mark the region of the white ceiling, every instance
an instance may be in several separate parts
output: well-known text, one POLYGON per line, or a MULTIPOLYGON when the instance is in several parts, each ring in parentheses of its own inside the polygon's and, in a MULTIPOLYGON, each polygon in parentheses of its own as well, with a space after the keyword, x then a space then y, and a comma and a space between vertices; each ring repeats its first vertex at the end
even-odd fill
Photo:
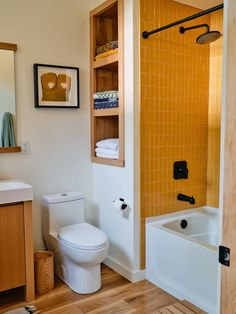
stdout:
POLYGON ((204 10, 212 7, 223 3, 225 1, 221 0, 173 0, 177 2, 178 2, 194 7, 204 10))

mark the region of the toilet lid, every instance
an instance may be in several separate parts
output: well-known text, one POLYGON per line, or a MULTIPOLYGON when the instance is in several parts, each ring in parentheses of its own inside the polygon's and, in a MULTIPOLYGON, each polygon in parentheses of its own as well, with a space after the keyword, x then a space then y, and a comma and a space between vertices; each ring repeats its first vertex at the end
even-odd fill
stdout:
POLYGON ((88 250, 95 250, 100 249, 107 246, 108 245, 108 241, 107 237, 103 231, 87 223, 79 223, 81 224, 77 224, 66 226, 67 227, 62 227, 59 231, 58 237, 68 245, 74 247, 81 249, 88 250))

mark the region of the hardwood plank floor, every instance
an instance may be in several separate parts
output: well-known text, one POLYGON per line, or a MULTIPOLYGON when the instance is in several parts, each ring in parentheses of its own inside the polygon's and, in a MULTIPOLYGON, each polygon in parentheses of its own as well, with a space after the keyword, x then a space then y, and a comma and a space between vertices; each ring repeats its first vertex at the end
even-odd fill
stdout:
MULTIPOLYGON (((126 314, 133 313, 137 314, 166 313, 184 313, 189 314, 202 313, 190 308, 189 303, 182 304, 175 298, 146 280, 136 283, 131 283, 127 280, 109 268, 103 265, 102 268, 102 280, 103 284, 102 289, 93 294, 83 295, 75 293, 68 288, 62 281, 56 278, 55 288, 50 292, 45 295, 36 297, 35 301, 30 303, 36 305, 40 313, 55 314, 83 314, 87 313, 92 314, 126 314), (182 311, 186 307, 186 312, 182 311)), ((0 293, 0 313, 14 309, 26 304, 23 302, 24 294, 22 289, 15 289, 11 291, 0 293)))

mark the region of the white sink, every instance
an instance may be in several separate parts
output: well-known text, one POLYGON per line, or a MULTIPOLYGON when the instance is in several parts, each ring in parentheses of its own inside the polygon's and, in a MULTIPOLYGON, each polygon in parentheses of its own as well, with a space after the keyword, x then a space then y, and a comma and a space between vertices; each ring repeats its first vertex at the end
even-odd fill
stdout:
POLYGON ((32 186, 15 179, 0 179, 0 204, 12 203, 25 201, 32 200, 33 198, 33 190, 32 186))

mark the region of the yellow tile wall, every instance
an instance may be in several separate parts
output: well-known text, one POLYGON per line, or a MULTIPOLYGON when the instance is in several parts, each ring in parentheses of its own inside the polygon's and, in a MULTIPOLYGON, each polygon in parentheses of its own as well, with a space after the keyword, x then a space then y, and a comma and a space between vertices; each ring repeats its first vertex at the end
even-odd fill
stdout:
MULTIPOLYGON (((145 218, 173 212, 188 208, 192 205, 176 200, 177 193, 183 193, 195 197, 196 201, 195 208, 206 204, 207 170, 208 138, 208 112, 209 90, 209 45, 198 45, 194 42, 199 34, 204 33, 204 29, 190 31, 181 36, 179 32, 179 26, 170 29, 154 35, 145 40, 141 38, 141 49, 140 53, 141 67, 141 111, 140 115, 141 127, 141 267, 145 266, 145 218), (189 180, 173 180, 173 162, 183 160, 188 161, 189 175, 189 180)), ((169 0, 140 0, 141 17, 140 24, 141 31, 154 29, 196 13, 197 9, 169 0)), ((209 16, 205 16, 184 24, 185 27, 209 22, 209 16)))
MULTIPOLYGON (((209 107, 208 130, 208 156, 207 179, 207 205, 215 207, 219 207, 219 185, 220 163, 220 135, 221 113, 222 82, 222 51, 223 37, 222 38, 214 42, 210 46, 210 76, 209 83, 210 81, 209 92, 209 107)), ((223 10, 213 12, 210 17, 210 22, 211 30, 217 30, 223 33, 223 10)))

